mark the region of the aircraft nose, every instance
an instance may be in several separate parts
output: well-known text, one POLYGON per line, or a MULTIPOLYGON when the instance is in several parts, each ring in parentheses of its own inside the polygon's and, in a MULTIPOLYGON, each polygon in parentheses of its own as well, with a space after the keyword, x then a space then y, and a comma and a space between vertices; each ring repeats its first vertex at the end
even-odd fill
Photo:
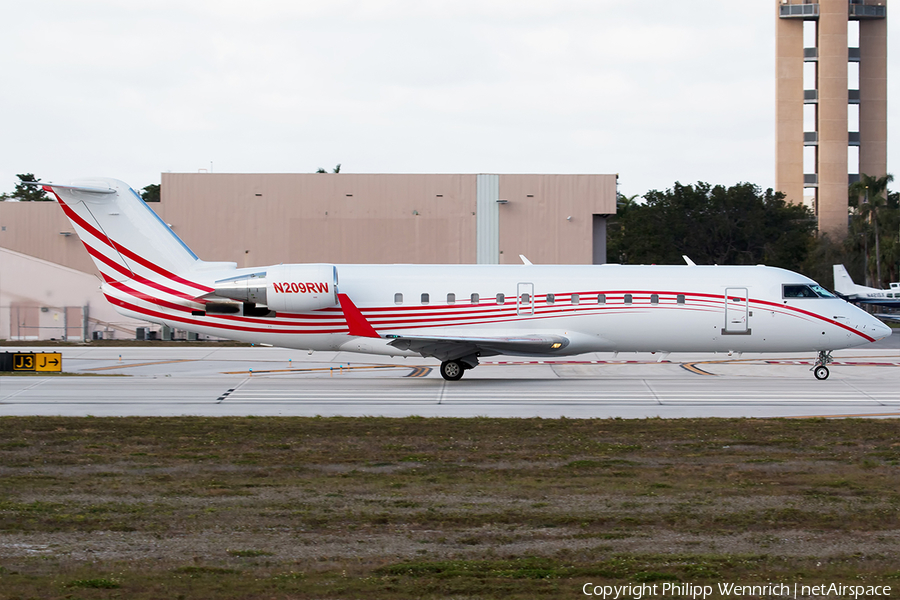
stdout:
POLYGON ((877 339, 881 339, 886 337, 892 335, 892 328, 879 320, 875 328, 875 333, 874 337, 877 339))

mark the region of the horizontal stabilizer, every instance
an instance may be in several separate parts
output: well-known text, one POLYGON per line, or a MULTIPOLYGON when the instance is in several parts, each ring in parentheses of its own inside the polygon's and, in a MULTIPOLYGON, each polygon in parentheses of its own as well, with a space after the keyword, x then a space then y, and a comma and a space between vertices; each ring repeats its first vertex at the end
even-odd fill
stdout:
POLYGON ((31 185, 40 185, 44 191, 51 192, 55 189, 62 189, 79 192, 103 194, 112 194, 116 193, 116 190, 108 187, 84 186, 68 185, 62 185, 50 183, 45 184, 38 182, 24 182, 31 185))

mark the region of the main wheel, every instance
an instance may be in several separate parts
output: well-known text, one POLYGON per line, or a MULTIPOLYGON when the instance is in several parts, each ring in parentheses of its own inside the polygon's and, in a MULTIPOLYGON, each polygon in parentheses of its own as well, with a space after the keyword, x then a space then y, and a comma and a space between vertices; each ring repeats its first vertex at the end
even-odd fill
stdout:
POLYGON ((815 377, 819 380, 824 380, 828 378, 829 374, 829 369, 824 366, 819 366, 814 369, 814 373, 815 377))
POLYGON ((455 361, 444 361, 440 367, 440 373, 445 380, 454 381, 461 379, 464 373, 464 368, 461 362, 455 361))

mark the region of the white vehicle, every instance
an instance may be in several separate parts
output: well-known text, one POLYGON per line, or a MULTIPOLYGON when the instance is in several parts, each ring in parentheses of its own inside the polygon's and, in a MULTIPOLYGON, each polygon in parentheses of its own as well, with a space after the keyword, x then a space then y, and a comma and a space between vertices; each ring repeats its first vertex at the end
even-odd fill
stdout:
POLYGON ((843 264, 833 265, 834 283, 834 288, 838 295, 850 301, 854 302, 878 305, 889 307, 900 307, 900 283, 891 283, 888 290, 879 289, 855 284, 843 264))
POLYGON ((503 354, 555 357, 591 352, 818 352, 813 374, 819 379, 827 379, 832 350, 864 345, 891 334, 889 328, 863 311, 838 298, 804 276, 781 269, 762 266, 620 266, 498 265, 376 265, 284 264, 238 269, 235 263, 201 261, 126 183, 112 179, 93 179, 66 185, 42 184, 58 201, 101 273, 105 297, 124 315, 199 333, 299 349, 433 357, 442 361, 440 372, 446 380, 457 380, 482 357, 503 354))

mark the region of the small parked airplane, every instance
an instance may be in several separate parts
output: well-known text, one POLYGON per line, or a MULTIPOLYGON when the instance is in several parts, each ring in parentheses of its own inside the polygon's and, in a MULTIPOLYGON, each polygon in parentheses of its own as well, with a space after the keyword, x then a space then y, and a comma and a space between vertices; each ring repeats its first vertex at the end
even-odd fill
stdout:
POLYGON ((837 294, 848 301, 869 304, 891 307, 900 307, 900 283, 891 283, 888 290, 879 289, 855 284, 844 266, 845 265, 833 265, 834 283, 834 288, 837 294))
POLYGON ((124 315, 199 333, 299 349, 432 357, 441 360, 440 374, 447 380, 458 380, 483 357, 501 354, 554 357, 593 352, 818 352, 813 372, 818 379, 826 379, 832 351, 870 343, 891 334, 889 328, 863 311, 838 298, 808 278, 786 270, 761 266, 619 266, 501 265, 377 265, 285 264, 239 269, 233 262, 207 262, 199 259, 126 183, 112 179, 91 179, 67 185, 40 184, 57 199, 102 275, 104 296, 124 315))

